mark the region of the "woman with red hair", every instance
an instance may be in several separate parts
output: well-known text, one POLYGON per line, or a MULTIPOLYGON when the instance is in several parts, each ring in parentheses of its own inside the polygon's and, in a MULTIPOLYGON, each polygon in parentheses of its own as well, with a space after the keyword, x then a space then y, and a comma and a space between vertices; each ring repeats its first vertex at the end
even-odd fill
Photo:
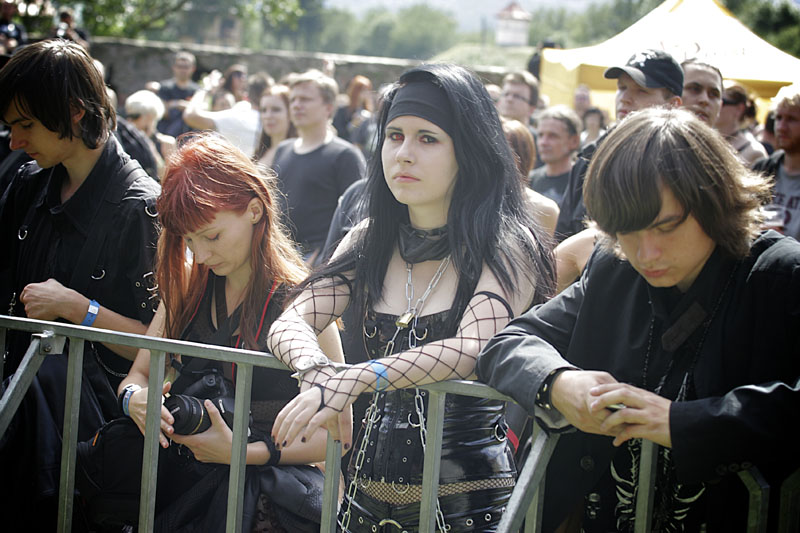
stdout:
MULTIPOLYGON (((147 335, 261 351, 266 351, 265 337, 273 320, 280 315, 288 293, 308 273, 280 221, 272 175, 264 176, 247 156, 216 133, 185 134, 166 168, 158 209, 162 230, 157 247, 157 279, 162 301, 147 335)), ((213 361, 170 355, 163 392, 168 398, 162 407, 159 441, 162 449, 160 461, 156 529, 174 530, 189 526, 204 531, 224 530, 225 512, 207 505, 215 492, 224 503, 232 443, 232 431, 218 408, 220 397, 232 398, 235 366, 213 361), (197 397, 211 422, 205 430, 186 423, 184 412, 173 407, 191 395, 197 397), (187 507, 201 501, 207 502, 187 513, 187 507), (201 380, 210 391, 198 393, 201 380)), ((253 418, 246 454, 247 465, 265 465, 248 469, 248 476, 276 478, 278 474, 269 470, 280 465, 305 465, 324 460, 326 435, 324 429, 304 442, 277 450, 269 435, 277 411, 297 394, 297 385, 286 371, 255 367, 251 399, 253 418)), ((142 349, 118 391, 122 410, 144 435, 150 351, 142 349)), ((263 520, 272 525, 266 531, 304 531, 296 522, 286 523, 287 512, 269 500, 263 520)), ((265 483, 246 481, 245 532, 252 527, 246 521, 255 519, 257 498, 265 483)), ((344 361, 336 327, 323 331, 319 337, 330 357, 344 361)), ((313 466, 304 466, 301 476, 321 490, 323 474, 313 466)), ((310 529, 318 529, 319 516, 310 529)), ((132 436, 141 441, 135 428, 132 436)))
POLYGON ((374 107, 372 89, 372 82, 366 77, 362 75, 355 75, 348 84, 346 91, 348 103, 338 108, 333 119, 333 125, 336 130, 339 137, 352 142, 351 139, 351 134, 362 122, 370 117, 374 107))

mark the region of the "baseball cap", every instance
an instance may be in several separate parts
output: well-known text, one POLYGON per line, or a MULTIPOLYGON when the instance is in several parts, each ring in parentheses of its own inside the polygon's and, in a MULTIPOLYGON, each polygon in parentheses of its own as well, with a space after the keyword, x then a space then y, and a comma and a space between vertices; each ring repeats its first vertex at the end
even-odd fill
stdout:
POLYGON ((675 95, 682 96, 684 78, 682 66, 669 54, 660 50, 647 50, 633 54, 624 67, 610 67, 604 73, 604 78, 615 79, 620 77, 622 73, 626 73, 639 85, 649 88, 666 88, 675 95))

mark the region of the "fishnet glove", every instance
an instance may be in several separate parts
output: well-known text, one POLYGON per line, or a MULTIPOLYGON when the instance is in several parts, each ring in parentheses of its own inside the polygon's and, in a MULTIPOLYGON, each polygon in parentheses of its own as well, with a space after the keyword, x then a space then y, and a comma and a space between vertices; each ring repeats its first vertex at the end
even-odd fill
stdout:
MULTIPOLYGON (((400 389, 452 379, 466 379, 473 376, 477 356, 484 344, 507 324, 512 317, 508 309, 497 298, 481 293, 473 296, 466 308, 455 336, 379 359, 386 369, 384 385, 389 389, 400 389)), ((351 405, 361 393, 375 390, 377 383, 376 374, 371 362, 358 364, 318 382, 313 387, 294 398, 280 413, 273 428, 275 442, 290 443, 302 432, 302 438, 309 438, 320 425, 335 417, 345 408, 351 405)))
MULTIPOLYGON (((344 276, 334 278, 327 278, 316 282, 303 291, 271 326, 267 339, 267 345, 272 354, 293 370, 298 358, 304 355, 324 354, 319 345, 317 336, 343 313, 349 304, 351 295, 350 281, 344 276)), ((322 369, 312 370, 304 374, 302 390, 306 390, 311 384, 334 374, 333 368, 327 367, 322 369)))

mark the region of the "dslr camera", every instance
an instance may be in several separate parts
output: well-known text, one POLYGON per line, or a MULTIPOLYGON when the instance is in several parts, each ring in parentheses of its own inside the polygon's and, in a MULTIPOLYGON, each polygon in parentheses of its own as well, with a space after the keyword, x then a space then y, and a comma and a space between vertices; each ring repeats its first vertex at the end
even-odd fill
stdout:
MULTIPOLYGON (((207 430, 211 425, 209 414, 204 405, 204 399, 211 399, 220 412, 227 425, 232 429, 234 418, 234 407, 235 403, 233 385, 225 379, 217 369, 212 369, 204 374, 199 380, 186 388, 182 394, 171 395, 165 399, 164 404, 174 418, 173 426, 175 434, 190 435, 201 433, 207 430)), ((250 434, 249 423, 248 425, 248 437, 250 434)))

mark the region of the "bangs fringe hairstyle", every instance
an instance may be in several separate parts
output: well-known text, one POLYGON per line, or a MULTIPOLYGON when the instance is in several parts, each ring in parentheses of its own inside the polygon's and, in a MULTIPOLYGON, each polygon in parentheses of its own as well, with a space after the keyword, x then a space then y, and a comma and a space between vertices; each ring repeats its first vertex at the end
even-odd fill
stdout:
POLYGON ((685 217, 693 215, 707 235, 724 250, 734 257, 746 257, 753 239, 759 233, 761 218, 759 207, 770 199, 770 184, 767 179, 747 169, 732 152, 727 142, 716 132, 688 111, 680 109, 654 108, 634 113, 621 122, 599 147, 588 169, 584 189, 584 200, 589 216, 610 239, 610 243, 616 243, 616 234, 637 231, 648 227, 656 218, 661 209, 661 188, 666 185, 683 207, 685 217))
POLYGON ((103 78, 86 51, 74 42, 62 39, 52 39, 20 47, 0 72, 0 113, 4 118, 13 102, 19 106, 20 113, 26 118, 38 120, 45 128, 58 134, 60 138, 72 139, 78 135, 87 148, 94 149, 107 141, 110 133, 116 128, 116 114, 108 96, 103 78), (85 111, 76 131, 72 117, 79 109, 85 111))
MULTIPOLYGON (((407 206, 397 201, 386 183, 381 156, 389 111, 399 88, 412 82, 429 82, 441 87, 450 102, 453 115, 453 145, 458 168, 447 220, 449 247, 458 282, 455 299, 447 319, 449 328, 455 327, 473 294, 484 265, 489 267, 507 293, 512 294, 521 276, 531 280, 536 288, 535 302, 543 302, 554 293, 555 283, 551 240, 537 225, 526 206, 523 185, 493 101, 478 78, 462 67, 446 64, 426 64, 407 70, 386 93, 379 113, 376 150, 369 163, 365 196, 368 208, 368 224, 354 239, 354 245, 305 282, 304 286, 338 273, 354 271, 352 304, 357 317, 363 317, 370 303, 381 300, 385 275, 397 242, 400 224, 409 220, 407 206)), ((335 284, 344 282, 335 277, 335 284)))
POLYGON ((187 266, 186 247, 183 236, 211 222, 219 211, 231 211, 241 215, 253 198, 259 199, 264 208, 263 216, 254 226, 250 260, 252 272, 242 305, 241 330, 246 348, 257 349, 256 334, 265 296, 269 293, 273 281, 293 287, 305 277, 307 272, 282 223, 275 201, 274 174, 264 175, 246 155, 215 132, 185 134, 179 138, 179 149, 169 158, 162 183, 162 191, 157 204, 162 231, 158 239, 156 276, 162 297, 166 304, 166 338, 179 338, 201 300, 208 278, 209 267, 193 262, 187 266))

